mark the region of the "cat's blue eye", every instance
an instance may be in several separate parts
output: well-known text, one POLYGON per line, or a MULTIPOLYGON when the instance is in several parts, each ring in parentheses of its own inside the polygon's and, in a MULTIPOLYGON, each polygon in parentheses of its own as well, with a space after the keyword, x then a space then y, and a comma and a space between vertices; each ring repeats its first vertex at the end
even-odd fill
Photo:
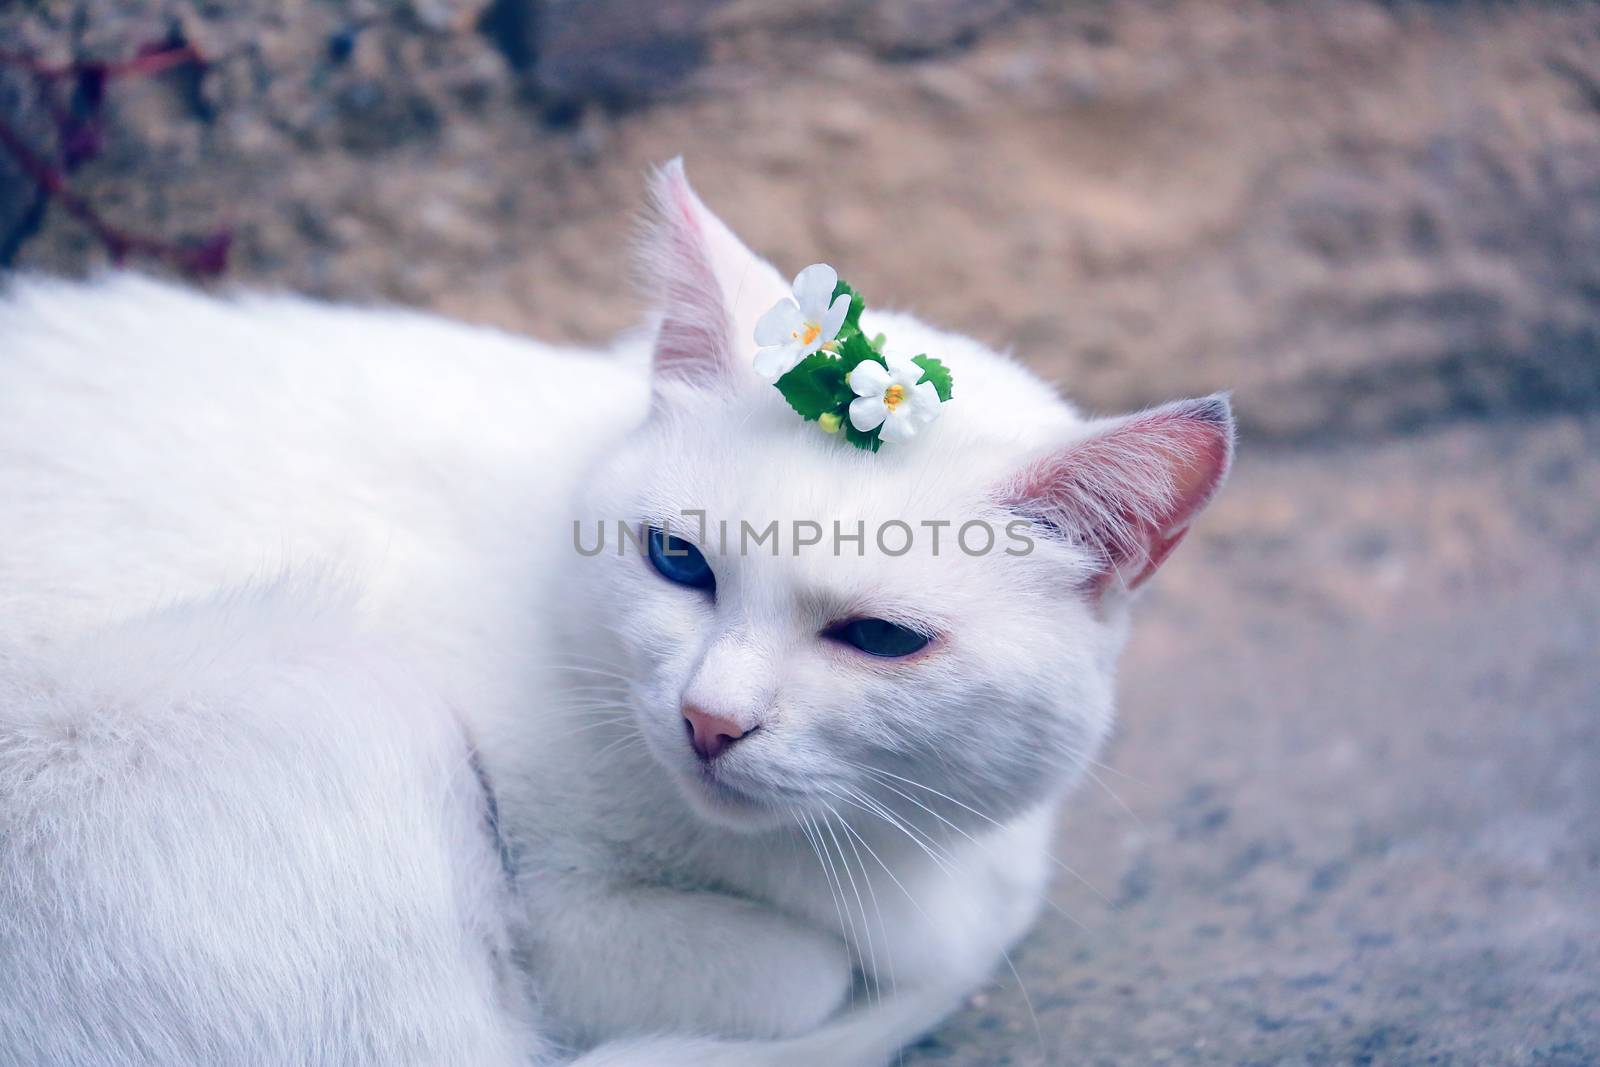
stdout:
POLYGON ((666 533, 660 528, 650 527, 648 533, 648 553, 650 561, 657 572, 673 583, 714 592, 716 583, 714 574, 702 553, 691 543, 666 533))
POLYGON ((856 648, 863 652, 877 657, 892 658, 908 656, 925 648, 932 639, 924 633, 878 618, 862 618, 848 621, 826 631, 826 636, 856 648))

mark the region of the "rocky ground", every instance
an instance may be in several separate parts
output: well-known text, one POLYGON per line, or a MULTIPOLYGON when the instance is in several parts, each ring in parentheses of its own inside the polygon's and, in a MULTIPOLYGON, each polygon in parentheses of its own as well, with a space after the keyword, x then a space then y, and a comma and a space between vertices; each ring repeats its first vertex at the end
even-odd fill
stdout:
POLYGON ((1126 667, 1124 727, 1104 769, 1072 801, 1058 850, 1093 890, 1069 879, 1015 967, 906 1064, 1591 1064, 1600 1062, 1600 112, 1600 10, 1591 5, 1046 3, 1041 0, 408 0, 382 5, 351 0, 45 0, 1 9, 0 264, 75 272, 107 259, 85 216, 139 236, 129 260, 156 269, 218 267, 217 243, 179 257, 189 238, 230 236, 226 279, 422 305, 559 339, 599 340, 632 321, 626 243, 646 167, 681 152, 705 198, 756 246, 787 268, 826 258, 870 295, 1008 346, 1100 411, 1232 387, 1245 429, 1238 477, 1148 597, 1126 667))

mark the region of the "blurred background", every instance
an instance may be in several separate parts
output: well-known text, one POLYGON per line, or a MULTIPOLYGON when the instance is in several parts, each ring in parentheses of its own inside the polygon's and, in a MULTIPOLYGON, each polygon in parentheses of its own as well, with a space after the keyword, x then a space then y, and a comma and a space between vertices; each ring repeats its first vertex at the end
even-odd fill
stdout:
POLYGON ((1096 413, 1231 387, 1244 430, 1236 478, 1147 596, 1125 669, 1123 726, 1105 763, 1069 804, 1057 852, 1075 871, 1008 973, 904 1058, 905 1065, 1600 1064, 1600 8, 1589 4, 1047 3, 1042 0, 39 0, 0 6, 0 266, 74 274, 118 258, 143 270, 428 308, 561 341, 600 341, 636 320, 627 252, 646 168, 681 153, 701 194, 751 245, 789 271, 819 259, 838 264, 875 305, 897 306, 1011 349, 1096 413))

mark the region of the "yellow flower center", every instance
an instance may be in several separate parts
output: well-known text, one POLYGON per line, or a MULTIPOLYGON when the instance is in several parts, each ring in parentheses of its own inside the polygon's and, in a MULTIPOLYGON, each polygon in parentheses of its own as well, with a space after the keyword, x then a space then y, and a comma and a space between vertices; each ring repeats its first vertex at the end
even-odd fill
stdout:
POLYGON ((886 389, 883 398, 886 408, 892 412, 905 400, 905 388, 899 384, 893 384, 886 389))
POLYGON ((806 322, 800 331, 795 331, 792 335, 804 345, 810 345, 819 337, 822 331, 820 324, 812 322, 806 322))

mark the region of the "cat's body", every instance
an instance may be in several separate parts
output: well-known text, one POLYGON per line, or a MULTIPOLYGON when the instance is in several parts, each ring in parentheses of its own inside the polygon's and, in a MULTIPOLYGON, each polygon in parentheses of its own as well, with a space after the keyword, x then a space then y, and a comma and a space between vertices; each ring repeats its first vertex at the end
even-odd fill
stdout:
MULTIPOLYGON (((1026 498, 1062 481, 1040 444, 1088 441, 1089 424, 1008 361, 898 316, 874 321, 898 342, 947 355, 970 419, 897 455, 848 455, 749 383, 717 385, 776 278, 732 240, 670 169, 657 187, 665 311, 653 334, 608 353, 578 353, 406 313, 333 309, 290 298, 215 299, 123 276, 88 284, 21 282, 0 300, 0 1063, 555 1063, 570 1049, 637 1035, 680 1035, 595 1050, 583 1064, 879 1064, 986 976, 1043 901, 1053 801, 1110 728, 1110 677, 1123 632, 1120 602, 1097 591, 1081 544, 1049 544, 1030 572, 999 558, 855 553, 718 555, 715 599, 663 583, 635 553, 579 553, 572 522, 673 520, 686 508, 755 521, 964 518, 986 484, 1026 498), (931 627, 971 618, 920 666, 858 662, 807 635, 849 604, 896 601, 889 575, 949 591, 950 603, 907 603, 931 627), (694 701, 761 731, 712 767, 686 747, 678 706, 694 701), (1005 635, 1004 597, 1067 619, 1062 633, 1005 635), (945 706, 998 710, 982 726, 943 717, 945 706), (936 472, 976 448, 960 474, 936 472)), ((1226 409, 1181 411, 1162 457, 1200 432, 1218 455, 1170 528, 1178 533, 1226 469, 1226 409)), ((1185 495, 1183 467, 1145 488, 1165 506, 1185 495)), ((1171 546, 1151 535, 1139 575, 1171 546)))

